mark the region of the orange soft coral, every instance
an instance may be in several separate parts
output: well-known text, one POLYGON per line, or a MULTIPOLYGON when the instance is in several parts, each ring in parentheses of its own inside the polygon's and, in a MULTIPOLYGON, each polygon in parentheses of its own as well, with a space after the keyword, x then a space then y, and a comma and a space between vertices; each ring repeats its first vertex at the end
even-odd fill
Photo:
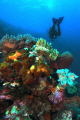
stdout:
POLYGON ((19 51, 15 51, 17 52, 13 55, 8 57, 10 58, 8 59, 11 59, 15 61, 17 61, 17 58, 21 56, 22 55, 19 51))
POLYGON ((39 65, 37 68, 37 70, 41 71, 43 73, 44 71, 46 77, 47 76, 50 74, 50 69, 48 65, 39 65))

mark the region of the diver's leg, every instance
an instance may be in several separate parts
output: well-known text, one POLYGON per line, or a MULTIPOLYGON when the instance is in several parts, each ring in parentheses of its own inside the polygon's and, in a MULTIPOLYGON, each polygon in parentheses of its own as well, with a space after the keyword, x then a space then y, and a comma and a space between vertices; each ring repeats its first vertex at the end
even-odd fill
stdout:
POLYGON ((53 23, 56 24, 58 23, 58 19, 54 18, 52 18, 53 23))
POLYGON ((58 36, 62 35, 61 34, 60 25, 60 23, 63 21, 64 17, 60 17, 58 21, 58 25, 57 23, 58 29, 58 36))
POLYGON ((52 29, 53 31, 55 28, 55 24, 53 24, 52 29))
POLYGON ((63 21, 64 17, 60 17, 58 21, 58 25, 59 24, 63 21))
POLYGON ((61 32, 59 24, 57 24, 58 28, 58 36, 62 35, 61 34, 61 32))
POLYGON ((52 38, 53 38, 53 32, 55 28, 55 24, 52 24, 54 25, 50 28, 49 33, 49 37, 52 38))

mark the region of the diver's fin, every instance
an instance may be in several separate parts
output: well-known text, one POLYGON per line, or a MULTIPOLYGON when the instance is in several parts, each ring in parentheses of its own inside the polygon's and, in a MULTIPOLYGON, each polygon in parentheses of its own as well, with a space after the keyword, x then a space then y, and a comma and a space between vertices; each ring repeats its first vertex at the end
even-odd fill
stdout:
POLYGON ((52 18, 53 23, 56 24, 57 24, 59 20, 54 18, 52 18))
POLYGON ((60 24, 63 20, 64 17, 60 17, 58 20, 58 24, 60 24))

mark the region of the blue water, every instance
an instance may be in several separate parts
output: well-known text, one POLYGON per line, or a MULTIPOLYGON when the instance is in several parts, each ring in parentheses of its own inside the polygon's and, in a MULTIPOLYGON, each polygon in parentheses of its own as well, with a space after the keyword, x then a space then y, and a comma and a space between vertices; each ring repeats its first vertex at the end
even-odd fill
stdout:
MULTIPOLYGON (((35 37, 41 37, 45 38, 48 42, 51 42, 48 33, 50 26, 52 26, 52 19, 53 17, 58 18, 64 16, 64 19, 60 26, 61 28, 61 36, 59 37, 52 43, 53 47, 53 48, 57 48, 60 53, 65 52, 63 51, 68 51, 72 53, 74 57, 74 60, 72 64, 69 69, 73 72, 79 76, 80 76, 80 4, 80 0, 0 0, 0 19, 16 27, 21 27, 22 29, 26 29, 24 33, 28 33, 33 35, 35 37)), ((79 82, 80 77, 79 77, 77 81, 79 82)), ((4 31, 6 29, 5 27, 4 31)))

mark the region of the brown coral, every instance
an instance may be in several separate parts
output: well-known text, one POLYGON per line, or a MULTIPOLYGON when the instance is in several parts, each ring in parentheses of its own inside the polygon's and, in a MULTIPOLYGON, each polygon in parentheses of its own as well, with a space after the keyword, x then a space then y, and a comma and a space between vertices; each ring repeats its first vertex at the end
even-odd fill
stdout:
POLYGON ((16 36, 16 37, 11 35, 10 38, 8 34, 6 34, 2 39, 0 45, 1 43, 0 48, 0 50, 4 53, 6 54, 7 53, 16 49, 20 49, 24 48, 24 46, 30 47, 31 44, 31 47, 35 44, 37 39, 28 34, 20 35, 16 36))

